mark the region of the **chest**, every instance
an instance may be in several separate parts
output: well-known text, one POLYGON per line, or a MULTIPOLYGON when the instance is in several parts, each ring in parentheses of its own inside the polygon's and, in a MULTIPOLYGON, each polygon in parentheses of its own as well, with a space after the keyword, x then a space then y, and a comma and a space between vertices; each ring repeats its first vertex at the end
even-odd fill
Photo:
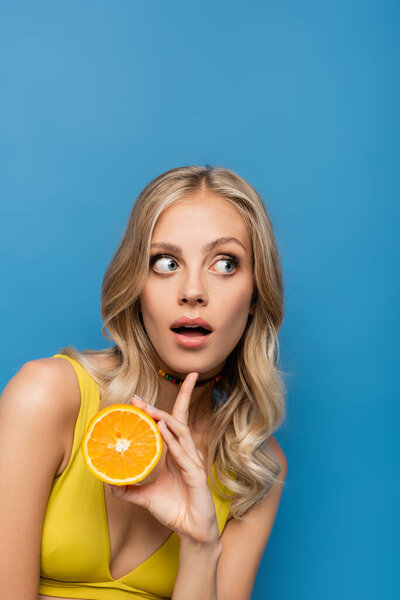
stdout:
MULTIPOLYGON (((155 552, 162 547, 174 531, 163 525, 145 509, 121 498, 116 498, 112 495, 110 487, 104 484, 104 496, 110 546, 110 573, 114 579, 120 578, 137 566, 141 564, 155 552)), ((207 460, 207 440, 202 433, 193 432, 192 436, 196 446, 207 460)))
POLYGON ((69 592, 76 591, 76 598, 82 597, 80 588, 108 588, 126 590, 142 590, 152 598, 171 596, 179 562, 179 538, 143 510, 122 499, 113 498, 109 487, 95 478, 80 461, 78 453, 77 459, 54 485, 50 495, 42 530, 40 592, 52 596, 57 596, 56 591, 65 585, 69 592))
POLYGON ((121 498, 114 498, 108 485, 104 485, 104 493, 110 550, 109 557, 109 569, 113 579, 121 578, 143 563, 167 541, 173 531, 159 523, 148 511, 121 498))
MULTIPOLYGON (((41 565, 41 593, 57 597, 52 581, 65 582, 68 588, 73 587, 78 598, 81 582, 86 588, 110 587, 145 590, 150 596, 171 597, 179 563, 179 536, 161 524, 147 511, 123 499, 112 496, 111 489, 93 476, 86 467, 78 445, 74 449, 66 470, 54 482, 47 507, 42 534, 41 565)), ((218 524, 221 533, 228 516, 229 504, 213 494, 218 524)), ((195 442, 206 459, 207 449, 197 437, 195 442)))

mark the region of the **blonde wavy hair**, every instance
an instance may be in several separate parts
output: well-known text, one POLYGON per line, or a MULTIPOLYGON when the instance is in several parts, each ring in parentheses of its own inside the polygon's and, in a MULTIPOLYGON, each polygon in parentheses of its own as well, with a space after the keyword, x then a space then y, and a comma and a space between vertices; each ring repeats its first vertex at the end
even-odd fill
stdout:
POLYGON ((248 225, 252 242, 254 291, 252 301, 252 311, 241 339, 228 357, 224 369, 223 387, 227 398, 223 405, 215 405, 209 438, 207 470, 214 489, 224 497, 232 495, 231 512, 235 518, 242 519, 248 510, 263 499, 275 483, 284 484, 278 477, 282 467, 268 444, 268 439, 286 417, 284 385, 278 368, 279 348, 277 333, 283 318, 283 287, 279 256, 271 222, 262 200, 254 188, 241 177, 228 169, 206 165, 174 168, 158 176, 143 189, 133 206, 123 238, 106 271, 102 285, 101 312, 103 320, 102 334, 115 343, 112 347, 100 351, 88 350, 81 352, 72 347, 62 348, 59 353, 72 357, 82 365, 99 385, 102 392, 102 406, 117 403, 128 403, 134 393, 153 405, 159 393, 158 357, 145 331, 139 310, 139 296, 148 276, 151 238, 158 218, 168 206, 200 190, 222 197, 236 207, 248 225), (106 370, 89 360, 94 355, 111 359, 115 368, 106 370), (214 461, 217 477, 225 490, 214 479, 212 468, 214 461))

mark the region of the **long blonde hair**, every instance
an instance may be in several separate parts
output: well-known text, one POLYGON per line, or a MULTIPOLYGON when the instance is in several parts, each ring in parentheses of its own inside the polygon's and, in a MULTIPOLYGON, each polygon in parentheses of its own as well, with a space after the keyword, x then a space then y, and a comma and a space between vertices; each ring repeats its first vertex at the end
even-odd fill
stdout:
POLYGON ((153 405, 159 393, 159 383, 157 355, 144 329, 139 310, 139 296, 147 278, 152 234, 157 221, 162 212, 173 203, 200 189, 226 199, 236 207, 248 225, 252 242, 254 291, 252 301, 253 314, 249 316, 245 330, 238 344, 228 357, 224 369, 224 385, 228 400, 220 406, 215 406, 209 438, 207 470, 213 485, 224 496, 232 494, 231 512, 235 518, 241 519, 248 509, 262 500, 275 482, 283 484, 278 478, 281 467, 267 440, 285 419, 284 385, 278 368, 279 348, 277 333, 283 318, 283 287, 279 256, 271 222, 262 200, 254 188, 242 178, 229 169, 206 166, 188 166, 172 169, 158 176, 143 189, 133 206, 123 238, 105 274, 102 286, 101 312, 103 320, 102 334, 115 343, 112 347, 100 351, 88 350, 81 352, 72 347, 62 348, 59 352, 76 359, 102 388, 102 405, 129 402, 134 393, 153 405), (116 366, 110 371, 93 364, 90 359, 91 355, 113 358, 116 366), (215 460, 216 476, 225 488, 225 495, 213 477, 212 466, 215 460))

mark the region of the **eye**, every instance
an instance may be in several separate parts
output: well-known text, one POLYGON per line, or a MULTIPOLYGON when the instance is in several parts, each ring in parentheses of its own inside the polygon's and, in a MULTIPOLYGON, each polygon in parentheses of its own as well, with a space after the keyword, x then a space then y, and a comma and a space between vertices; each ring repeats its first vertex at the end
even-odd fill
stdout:
POLYGON ((150 265, 151 266, 157 265, 156 272, 167 273, 177 270, 168 268, 174 265, 177 265, 176 261, 171 257, 167 255, 156 255, 151 258, 150 265))
POLYGON ((239 263, 239 259, 236 257, 230 256, 232 257, 225 257, 218 260, 215 264, 222 263, 222 270, 218 270, 219 273, 222 273, 229 274, 235 271, 239 263), (229 270, 225 270, 225 267, 229 268, 227 269, 229 270))

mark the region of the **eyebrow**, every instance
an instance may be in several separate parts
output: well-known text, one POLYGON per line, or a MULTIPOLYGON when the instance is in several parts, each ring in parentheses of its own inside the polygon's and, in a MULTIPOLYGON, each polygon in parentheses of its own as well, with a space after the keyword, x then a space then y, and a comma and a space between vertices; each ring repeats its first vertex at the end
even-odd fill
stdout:
MULTIPOLYGON (((246 248, 241 241, 234 237, 228 236, 224 236, 216 239, 204 245, 202 248, 203 255, 204 254, 211 251, 218 246, 223 244, 234 243, 240 245, 246 252, 246 248)), ((151 248, 155 247, 165 249, 177 255, 183 256, 183 252, 182 248, 172 243, 168 242, 157 242, 151 244, 151 248)))

